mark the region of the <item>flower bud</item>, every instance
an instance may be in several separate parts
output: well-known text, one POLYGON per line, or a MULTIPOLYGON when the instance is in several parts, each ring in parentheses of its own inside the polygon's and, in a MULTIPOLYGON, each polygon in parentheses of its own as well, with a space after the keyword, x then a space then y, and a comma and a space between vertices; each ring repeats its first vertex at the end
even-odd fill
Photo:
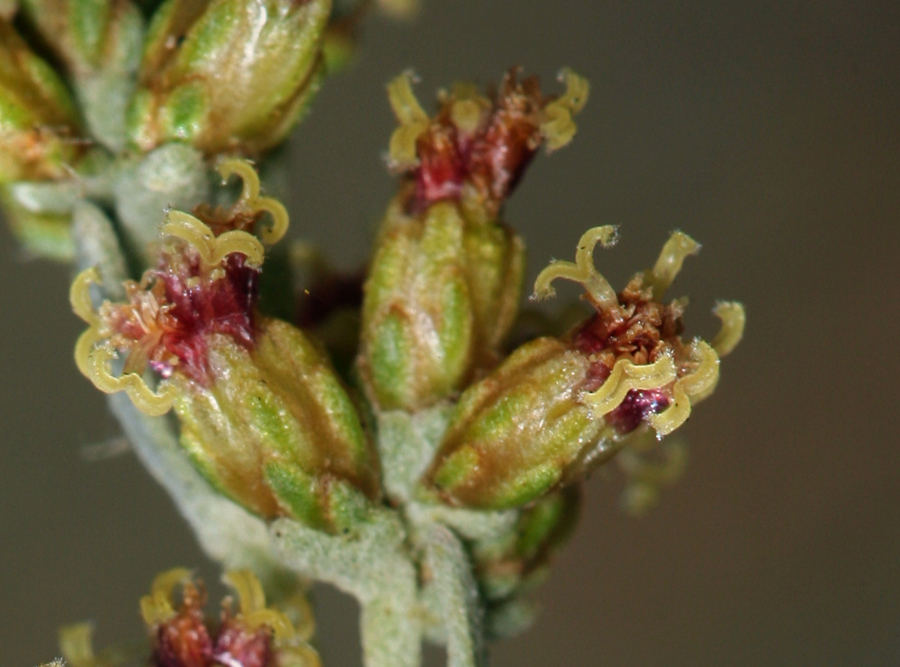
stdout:
POLYGON ((500 367, 462 394, 435 460, 424 480, 445 502, 473 507, 497 509, 522 506, 560 485, 576 479, 619 452, 631 434, 651 428, 661 437, 677 429, 689 416, 692 406, 713 392, 718 379, 719 356, 732 350, 743 331, 743 307, 735 303, 718 306, 715 312, 723 319, 723 329, 712 345, 698 339, 686 343, 681 337, 684 300, 661 303, 662 296, 677 274, 685 257, 700 248, 692 239, 677 231, 671 236, 653 269, 636 275, 618 295, 592 265, 595 245, 611 245, 615 231, 611 226, 589 230, 580 241, 575 263, 555 261, 539 275, 534 286, 537 298, 552 295, 552 282, 561 277, 581 283, 596 313, 564 339, 540 338, 517 349, 500 367))
POLYGON ((91 2, 73 2, 69 0, 23 0, 23 10, 41 40, 53 53, 75 79, 79 79, 90 76, 126 52, 139 50, 140 44, 132 34, 136 26, 139 38, 142 21, 139 9, 129 0, 102 0, 91 2), (123 38, 129 42, 122 44, 123 38))
POLYGON ((322 73, 321 34, 329 18, 331 0, 168 0, 157 10, 149 27, 140 74, 140 85, 129 112, 130 137, 144 152, 166 141, 183 140, 208 154, 238 150, 246 154, 257 155, 280 143, 299 120, 319 85, 322 73))
POLYGON ((496 351, 514 319, 519 299, 524 262, 522 241, 508 227, 497 225, 471 225, 463 218, 460 209, 451 202, 438 202, 418 216, 408 216, 396 200, 390 207, 364 289, 362 348, 360 371, 377 405, 383 409, 404 409, 413 411, 429 405, 459 389, 478 365, 491 365, 496 351))
POLYGON ((0 184, 12 181, 58 179, 68 175, 68 168, 83 154, 84 146, 77 138, 80 131, 77 112, 62 81, 48 64, 31 51, 8 22, 0 19, 0 184))
POLYGON ((135 76, 139 62, 144 30, 144 20, 140 10, 131 0, 100 0, 74 2, 70 0, 23 0, 24 13, 36 36, 64 68, 72 84, 90 134, 114 152, 121 152, 125 143, 125 117, 127 107, 134 90, 135 76))
POLYGON ((581 485, 575 484, 547 495, 522 511, 512 531, 498 539, 472 544, 472 558, 476 576, 483 595, 492 603, 503 602, 516 595, 523 594, 542 581, 548 570, 552 555, 568 539, 577 523, 581 504, 581 485))
POLYGON ((218 490, 262 517, 292 516, 315 528, 332 531, 352 523, 379 492, 374 451, 353 404, 324 352, 300 331, 282 321, 261 317, 255 311, 257 285, 264 252, 262 241, 249 233, 264 212, 272 213, 276 225, 259 233, 263 241, 275 241, 284 233, 288 218, 279 202, 258 196, 259 180, 246 162, 228 161, 222 171, 236 170, 244 179, 244 194, 230 210, 196 209, 208 222, 172 210, 161 230, 163 241, 158 268, 147 271, 140 283, 126 282, 127 304, 106 302, 94 313, 87 289, 97 277, 92 269, 80 275, 72 288, 74 310, 91 325, 76 347, 76 360, 82 372, 104 392, 126 391, 139 409, 149 414, 163 414, 173 406, 181 422, 181 443, 194 464, 218 490), (149 368, 162 379, 154 391, 141 376, 149 368), (113 374, 110 364, 118 355, 125 359, 121 374, 113 374))
POLYGON ((584 103, 587 87, 583 79, 566 71, 568 90, 562 98, 544 98, 534 77, 518 83, 515 70, 507 74, 493 99, 479 95, 472 85, 460 84, 439 98, 439 110, 429 119, 412 93, 410 73, 399 77, 389 85, 390 100, 400 124, 390 140, 390 162, 403 176, 400 193, 388 208, 365 287, 360 371, 371 396, 381 409, 419 410, 460 390, 479 369, 493 367, 498 362, 500 348, 518 312, 524 268, 524 245, 519 236, 499 218, 501 208, 542 141, 559 148, 575 133, 571 117, 584 103), (570 126, 559 125, 562 117, 568 118, 570 126))

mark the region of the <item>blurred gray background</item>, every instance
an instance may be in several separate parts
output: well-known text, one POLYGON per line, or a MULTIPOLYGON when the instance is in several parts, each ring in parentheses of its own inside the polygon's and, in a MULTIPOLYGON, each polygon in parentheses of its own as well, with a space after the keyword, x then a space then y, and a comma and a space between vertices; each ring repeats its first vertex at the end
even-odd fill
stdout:
MULTIPOLYGON (((621 479, 599 473, 589 481, 583 523, 539 593, 544 612, 531 632, 493 648, 496 667, 612 665, 900 665, 900 439, 898 429, 900 231, 900 3, 878 2, 568 2, 425 0, 423 13, 412 26, 370 18, 357 68, 330 81, 295 137, 291 202, 294 232, 327 247, 348 268, 365 259, 380 214, 395 186, 380 160, 394 125, 383 88, 387 80, 410 65, 421 75, 420 98, 460 77, 493 82, 513 63, 540 74, 552 92, 559 67, 569 65, 589 78, 593 89, 573 145, 535 163, 505 213, 528 240, 531 278, 551 257, 570 258, 581 231, 596 224, 621 224, 621 244, 598 257, 598 265, 615 286, 652 262, 670 230, 681 227, 704 244, 703 253, 687 262, 676 291, 691 296, 687 331, 710 336, 717 326, 709 311, 717 297, 743 300, 750 316, 745 341, 723 364, 720 388, 682 431, 692 444, 686 477, 644 521, 626 517, 615 507, 621 479)), ((129 454, 91 464, 81 449, 119 434, 101 396, 75 371, 71 350, 82 325, 67 308, 68 269, 24 259, 5 229, 0 232, 0 645, 4 665, 30 667, 57 654, 56 628, 87 617, 97 622, 97 645, 142 636, 136 603, 156 572, 178 565, 197 567, 209 580, 217 577, 166 497, 129 454)), ((320 644, 326 667, 360 665, 355 603, 329 589, 317 594, 320 644)))

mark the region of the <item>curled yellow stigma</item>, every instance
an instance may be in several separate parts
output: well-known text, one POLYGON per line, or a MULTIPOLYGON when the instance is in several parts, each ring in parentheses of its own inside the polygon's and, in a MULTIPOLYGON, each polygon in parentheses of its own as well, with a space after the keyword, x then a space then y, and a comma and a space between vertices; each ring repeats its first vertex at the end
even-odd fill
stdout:
POLYGON ((713 340, 711 345, 720 358, 729 355, 742 339, 746 321, 745 307, 739 302, 718 302, 712 312, 721 320, 722 325, 720 331, 713 340))
POLYGON ((715 388, 719 378, 719 358, 714 349, 706 342, 698 339, 692 343, 691 358, 696 365, 695 370, 677 380, 672 389, 673 403, 661 413, 650 415, 647 419, 659 437, 667 435, 681 426, 690 416, 692 401, 695 403, 709 396, 715 388))
POLYGON ((185 568, 174 568, 157 575, 151 585, 150 594, 142 597, 140 601, 141 615, 146 625, 151 628, 168 621, 177 615, 172 603, 174 588, 191 580, 191 571, 185 568))
POLYGON ((293 625, 283 612, 266 607, 264 594, 261 584, 254 574, 248 570, 227 571, 223 576, 224 583, 233 588, 237 593, 240 611, 244 621, 252 631, 264 625, 271 629, 276 642, 289 642, 295 639, 297 634, 293 625))
POLYGON ((217 237, 207 225, 192 215, 181 211, 172 210, 167 213, 165 224, 161 228, 162 234, 181 239, 197 251, 206 267, 216 267, 229 255, 235 253, 245 254, 248 266, 259 267, 263 263, 265 251, 263 245, 255 236, 241 230, 232 230, 217 237))
POLYGON ((620 497, 620 504, 625 512, 636 517, 644 515, 657 504, 662 489, 672 485, 680 479, 686 467, 688 455, 685 442, 679 438, 667 439, 660 443, 653 436, 651 431, 645 431, 632 438, 615 459, 626 476, 626 486, 620 497))
POLYGON ((676 368, 671 355, 664 355, 651 364, 638 365, 625 358, 617 360, 609 376, 601 386, 593 392, 585 392, 580 400, 590 408, 594 418, 601 418, 618 407, 624 400, 629 391, 658 389, 676 380, 676 368))
POLYGON ((419 137, 429 127, 430 119, 419 103, 412 89, 412 83, 416 79, 412 71, 406 71, 392 80, 388 85, 388 98, 393 111, 399 123, 399 127, 392 134, 389 144, 389 158, 392 165, 396 168, 403 169, 412 168, 418 165, 418 160, 416 152, 416 143, 419 137))
POLYGON ((78 623, 59 628, 59 644, 62 655, 69 667, 97 667, 97 661, 93 647, 93 625, 89 623, 78 623))
POLYGON ((116 356, 116 351, 100 331, 101 322, 93 307, 90 294, 90 285, 99 281, 99 275, 95 269, 91 268, 80 273, 75 279, 70 289, 70 302, 75 313, 89 324, 89 328, 80 335, 75 347, 75 361, 80 372, 92 382, 97 389, 109 394, 124 391, 138 409, 150 416, 159 416, 166 413, 171 408, 175 395, 175 388, 162 381, 157 392, 149 388, 140 375, 133 373, 124 373, 118 377, 111 374, 110 363, 116 356))
POLYGON ((231 176, 236 175, 242 180, 242 193, 231 209, 234 213, 255 214, 262 212, 268 212, 272 219, 272 224, 258 232, 263 243, 270 245, 277 243, 285 234, 289 225, 289 216, 287 210, 281 202, 273 198, 260 196, 260 182, 258 174, 251 163, 246 160, 231 158, 220 161, 216 168, 225 183, 231 176))
POLYGON ((597 270, 594 265, 593 253, 598 243, 604 248, 610 248, 617 241, 617 230, 615 226, 607 225, 590 229, 581 237, 577 248, 575 262, 555 260, 539 273, 534 285, 533 299, 543 299, 556 295, 552 284, 554 280, 564 279, 580 283, 585 289, 594 305, 601 309, 607 309, 619 304, 615 291, 597 270))
POLYGON ((575 73, 570 68, 564 68, 557 78, 567 86, 563 95, 546 106, 543 110, 543 117, 540 127, 541 134, 545 138, 548 153, 563 147, 571 141, 577 130, 573 117, 583 109, 587 101, 590 87, 587 79, 575 73))
POLYGON ((681 270, 686 257, 697 253, 701 248, 700 244, 684 233, 677 231, 672 233, 662 250, 653 268, 644 274, 645 284, 653 289, 653 299, 660 301, 681 270))

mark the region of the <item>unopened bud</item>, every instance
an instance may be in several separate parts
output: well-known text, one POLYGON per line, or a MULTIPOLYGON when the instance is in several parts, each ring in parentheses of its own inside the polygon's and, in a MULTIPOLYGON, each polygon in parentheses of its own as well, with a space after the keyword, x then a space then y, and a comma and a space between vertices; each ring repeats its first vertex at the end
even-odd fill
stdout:
POLYGON ((592 228, 581 238, 575 262, 554 262, 539 275, 534 290, 538 297, 552 294, 552 282, 560 277, 581 283, 597 313, 563 340, 540 338, 519 348, 500 367, 462 394, 435 461, 425 480, 448 503, 495 509, 521 506, 578 477, 615 455, 634 431, 652 429, 661 437, 684 424, 694 404, 711 394, 718 380, 719 356, 733 349, 743 331, 743 307, 735 303, 716 309, 724 324, 715 347, 699 339, 688 342, 681 339, 683 303, 680 299, 664 305, 660 300, 677 273, 685 256, 700 247, 680 231, 673 234, 652 270, 637 274, 619 295, 594 268, 592 255, 596 244, 609 245, 614 239, 613 227, 592 228))
POLYGON ((139 64, 144 30, 144 20, 140 9, 130 0, 101 0, 83 1, 61 0, 23 0, 25 17, 42 43, 63 67, 71 83, 90 134, 114 152, 120 152, 125 146, 125 117, 128 104, 134 91, 136 72, 139 64))
POLYGON ((173 406, 181 422, 181 441, 192 461, 217 489, 262 517, 293 516, 311 526, 331 531, 352 524, 378 494, 377 461, 354 405, 324 352, 299 330, 282 321, 261 317, 256 311, 256 289, 264 252, 263 242, 275 242, 285 233, 287 214, 277 201, 259 196, 257 177, 246 162, 232 161, 225 166, 244 177, 244 194, 230 210, 196 210, 206 221, 172 210, 161 230, 163 241, 158 268, 147 271, 140 283, 126 282, 127 304, 105 302, 95 313, 87 289, 98 278, 92 269, 78 276, 71 291, 74 310, 92 326, 79 339, 75 355, 80 369, 102 392, 126 391, 138 408, 149 414, 163 414, 173 406), (276 224, 258 231, 262 241, 251 233, 264 212, 272 214, 276 224), (150 369, 161 379, 153 390, 142 377, 150 369), (125 361, 121 373, 114 372, 111 364, 119 356, 125 361))
POLYGON ((500 538, 473 544, 472 555, 476 576, 484 596, 492 602, 504 601, 515 595, 525 593, 539 583, 547 573, 552 556, 570 536, 578 520, 581 503, 581 485, 574 484, 556 492, 549 494, 522 511, 512 530, 500 538))
POLYGON ((496 351, 513 322, 518 307, 524 262, 524 247, 519 237, 506 225, 470 223, 453 202, 436 203, 419 215, 408 216, 397 199, 389 208, 365 286, 360 371, 379 408, 415 410, 429 405, 459 390, 477 366, 493 364, 496 351))
POLYGON ((66 177, 72 164, 81 156, 85 148, 78 138, 80 131, 77 112, 62 81, 50 66, 30 49, 7 21, 0 19, 0 183, 22 180, 36 180, 57 179, 66 177))
POLYGON ((130 138, 144 151, 170 140, 184 141, 209 154, 237 150, 252 156, 280 144, 300 118, 318 87, 322 73, 321 34, 328 21, 331 0, 169 0, 157 10, 149 28, 140 75, 140 85, 129 113, 130 138))

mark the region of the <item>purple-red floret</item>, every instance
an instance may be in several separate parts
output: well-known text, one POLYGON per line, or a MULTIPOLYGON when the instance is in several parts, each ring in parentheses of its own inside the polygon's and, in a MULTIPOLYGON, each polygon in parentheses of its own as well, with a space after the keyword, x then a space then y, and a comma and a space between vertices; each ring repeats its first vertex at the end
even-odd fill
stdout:
POLYGON ((159 267, 146 272, 140 284, 128 284, 129 304, 109 304, 100 312, 113 333, 112 342, 121 350, 130 352, 126 366, 128 370, 141 372, 144 363, 165 378, 177 370, 205 385, 208 377, 207 341, 210 334, 226 334, 248 349, 253 346, 255 334, 255 307, 260 269, 246 265, 244 254, 236 253, 227 256, 220 265, 211 269, 203 266, 197 252, 178 246, 162 254, 159 267))
POLYGON ((606 416, 608 422, 621 434, 627 434, 639 427, 651 414, 659 413, 669 406, 670 398, 660 390, 631 390, 626 394, 625 398, 620 405, 606 416))

